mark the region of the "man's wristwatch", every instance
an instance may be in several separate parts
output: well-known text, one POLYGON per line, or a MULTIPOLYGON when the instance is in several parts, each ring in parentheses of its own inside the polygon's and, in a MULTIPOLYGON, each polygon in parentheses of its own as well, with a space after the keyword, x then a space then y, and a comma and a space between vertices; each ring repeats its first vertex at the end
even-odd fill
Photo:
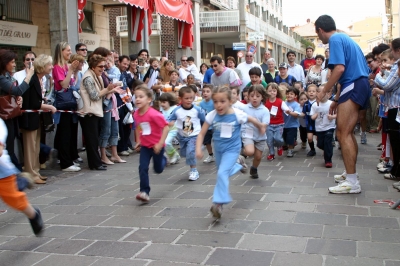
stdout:
POLYGON ((338 102, 338 100, 334 99, 332 101, 336 102, 337 104, 338 102))

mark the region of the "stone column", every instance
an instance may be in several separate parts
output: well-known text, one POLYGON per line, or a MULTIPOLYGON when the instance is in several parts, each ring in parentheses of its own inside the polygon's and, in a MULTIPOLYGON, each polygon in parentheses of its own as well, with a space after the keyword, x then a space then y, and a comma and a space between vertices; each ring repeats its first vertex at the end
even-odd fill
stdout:
MULTIPOLYGON (((247 1, 243 0, 239 0, 238 6, 239 14, 239 36, 240 42, 247 42, 246 37, 247 30, 246 23, 246 5, 247 1)), ((241 60, 242 63, 244 61, 244 57, 242 57, 241 60)), ((239 61, 238 63, 240 63, 239 61)))
POLYGON ((197 66, 200 66, 201 58, 201 48, 200 27, 200 0, 192 0, 193 4, 192 9, 192 11, 194 19, 193 31, 194 41, 192 50, 191 54, 194 58, 195 62, 197 66))
POLYGON ((78 29, 78 24, 77 1, 65 0, 49 0, 49 10, 50 30, 51 51, 54 52, 56 45, 60 42, 68 42, 71 46, 72 50, 74 50, 74 46, 79 42, 78 29))

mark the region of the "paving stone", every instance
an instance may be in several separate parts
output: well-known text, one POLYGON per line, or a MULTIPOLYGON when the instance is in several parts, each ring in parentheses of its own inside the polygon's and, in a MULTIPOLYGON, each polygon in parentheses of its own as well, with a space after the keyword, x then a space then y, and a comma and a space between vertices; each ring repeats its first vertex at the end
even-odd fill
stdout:
POLYGON ((262 210, 258 210, 256 211, 252 211, 249 215, 247 219, 250 220, 264 221, 285 222, 293 222, 295 216, 297 216, 295 212, 282 211, 262 210))
POLYGON ((212 196, 213 195, 208 192, 204 192, 188 191, 190 192, 185 192, 177 197, 180 199, 210 199, 212 196))
POLYGON ((254 194, 244 193, 231 193, 232 198, 237 201, 240 200, 247 200, 260 201, 263 196, 263 195, 252 193, 254 194))
POLYGON ((9 241, 13 239, 15 237, 9 236, 0 236, 0 245, 9 241))
POLYGON ((188 207, 192 205, 197 200, 191 199, 162 199, 157 202, 153 204, 152 205, 152 206, 163 207, 188 207))
POLYGON ((13 239, 0 245, 0 250, 24 251, 31 251, 44 244, 52 240, 49 238, 39 237, 41 238, 33 237, 17 237, 13 239))
POLYGON ((267 208, 268 204, 268 203, 260 201, 241 200, 240 200, 238 200, 232 207, 232 208, 249 209, 253 209, 264 210, 267 208))
POLYGON ((400 230, 384 229, 379 229, 371 228, 371 241, 376 242, 381 242, 396 243, 400 243, 400 230))
POLYGON ((312 254, 334 255, 335 256, 356 256, 356 242, 354 241, 337 240, 315 239, 309 239, 306 248, 305 253, 312 254))
POLYGON ((262 201, 269 202, 297 202, 299 198, 299 195, 291 194, 281 194, 275 193, 277 194, 272 193, 266 194, 262 201))
POLYGON ((300 253, 303 252, 307 242, 307 239, 302 237, 282 236, 273 236, 250 234, 245 234, 243 241, 239 244, 239 248, 251 250, 277 251, 292 252, 296 252, 300 253))
POLYGON ((146 259, 153 259, 158 260, 179 262, 196 263, 201 263, 207 256, 211 250, 211 248, 207 247, 188 246, 178 245, 154 244, 152 244, 143 251, 136 257, 146 259))
POLYGON ((108 219, 108 216, 85 215, 82 215, 84 214, 79 215, 61 214, 47 221, 47 224, 55 224, 70 225, 74 225, 93 226, 98 225, 104 221, 108 219))
POLYGON ((296 187, 292 189, 291 193, 301 195, 320 195, 322 196, 329 195, 328 189, 326 188, 318 188, 300 187, 296 187))
POLYGON ((400 260, 393 261, 391 260, 385 260, 385 266, 396 266, 400 265, 400 260))
POLYGON ((333 204, 351 205, 355 205, 355 203, 356 199, 354 195, 345 195, 340 195, 321 196, 313 195, 301 195, 299 201, 300 202, 318 203, 333 204))
POLYGON ((132 234, 125 238, 123 241, 127 241, 144 242, 150 241, 153 243, 172 243, 177 237, 183 233, 183 230, 157 229, 139 229, 132 234))
POLYGON ((296 224, 292 223, 284 223, 266 222, 262 222, 255 232, 256 234, 273 235, 291 236, 314 237, 319 238, 322 236, 323 226, 321 225, 296 224))
POLYGON ((116 241, 123 237, 129 233, 132 232, 132 229, 125 228, 103 227, 91 227, 89 228, 71 238, 74 239, 78 239, 99 240, 112 240, 116 241))
POLYGON ((368 215, 369 212, 367 208, 343 205, 325 205, 319 204, 316 208, 317 212, 328 213, 343 214, 354 215, 368 215))
POLYGON ((163 224, 170 218, 168 217, 146 217, 145 219, 142 217, 137 216, 133 217, 127 216, 114 216, 109 219, 103 223, 99 224, 102 226, 107 226, 128 227, 133 227, 152 228, 156 228, 161 227, 159 226, 163 224))
POLYGON ((9 223, 11 224, 7 224, 1 228, 0 229, 0 235, 7 236, 28 236, 33 235, 33 232, 29 224, 19 224, 9 223))
POLYGON ((206 217, 209 213, 209 208, 165 208, 164 210, 157 214, 157 216, 162 216, 181 217, 202 217, 202 218, 206 217))
POLYGON ((323 234, 323 238, 336 239, 350 240, 363 241, 370 241, 370 229, 368 228, 357 227, 339 226, 329 225, 325 225, 324 228, 323 234))
POLYGON ((393 210, 394 209, 388 208, 388 205, 382 205, 384 206, 376 207, 371 207, 370 210, 371 216, 388 217, 400 218, 398 212, 393 210))
POLYGON ((191 266, 198 265, 200 264, 186 263, 174 262, 158 261, 152 261, 146 266, 191 266))
POLYGON ((47 253, 66 254, 74 254, 78 252, 93 243, 93 241, 77 240, 55 239, 54 240, 49 242, 44 245, 41 246, 34 251, 47 253))
POLYGON ((5 251, 0 253, 0 261, 5 264, 2 265, 22 266, 31 265, 38 262, 39 261, 48 256, 48 254, 39 253, 23 252, 9 251, 5 251))
POLYGON ((198 230, 208 230, 208 229, 214 221, 213 219, 207 218, 182 218, 172 217, 166 222, 162 225, 159 227, 162 228, 177 229, 198 230))
POLYGON ((212 225, 211 230, 227 232, 251 233, 253 233, 258 226, 259 226, 259 222, 255 221, 239 220, 232 220, 220 219, 212 225))
POLYGON ((78 234, 86 229, 88 227, 78 226, 61 226, 54 225, 52 226, 47 226, 43 232, 41 236, 45 237, 63 239, 68 239, 78 234))
POLYGON ((211 231, 189 231, 180 238, 177 242, 177 244, 199 245, 200 246, 223 247, 235 247, 236 245, 243 235, 239 233, 219 232, 211 231))
POLYGON ((314 182, 301 182, 298 180, 297 182, 293 181, 285 180, 276 180, 273 186, 276 187, 287 187, 291 188, 300 187, 310 187, 310 188, 314 187, 314 182))
POLYGON ((72 266, 70 265, 79 266, 84 266, 91 265, 98 259, 94 257, 66 255, 56 255, 54 254, 49 256, 35 265, 46 266, 72 266))
POLYGON ((34 205, 50 204, 57 201, 65 199, 66 198, 60 197, 53 197, 41 196, 43 197, 38 197, 31 200, 30 201, 31 204, 34 205))
POLYGON ((270 263, 273 257, 274 253, 270 252, 251 251, 243 250, 239 250, 225 249, 217 248, 206 262, 206 264, 226 266, 241 266, 245 265, 260 266, 270 265, 270 263))
POLYGON ((55 205, 78 205, 84 202, 88 201, 88 198, 87 198, 69 197, 68 198, 64 198, 53 202, 50 204, 55 205))
POLYGON ((40 212, 45 213, 64 214, 74 214, 79 212, 89 207, 87 206, 49 206, 40 210, 42 211, 40 212))
POLYGON ((132 258, 135 254, 146 246, 146 244, 140 243, 125 242, 107 241, 98 241, 79 253, 79 255, 94 256, 110 257, 117 258, 132 258))
POLYGON ((313 212, 315 209, 315 204, 311 203, 297 203, 277 202, 271 202, 268 206, 267 210, 282 210, 287 211, 306 212, 313 212))
POLYGON ((273 193, 284 194, 288 194, 290 193, 292 189, 291 188, 281 187, 253 187, 250 191, 250 193, 273 193))
POLYGON ((109 265, 116 266, 142 266, 147 265, 148 261, 144 260, 132 259, 119 259, 105 258, 101 258, 89 266, 111 266, 109 265))
POLYGON ((141 216, 139 217, 148 216, 153 216, 160 212, 165 208, 161 207, 143 206, 142 206, 123 206, 118 209, 112 213, 113 215, 130 216, 141 216))
POLYGON ((398 252, 400 247, 400 244, 388 243, 366 242, 358 242, 358 256, 360 257, 377 258, 385 259, 398 260, 399 258, 398 252))
POLYGON ((322 266, 323 264, 323 259, 321 255, 302 254, 277 252, 275 256, 271 265, 272 266, 284 266, 293 265, 294 261, 296 266, 322 266))
POLYGON ((271 187, 273 185, 274 181, 258 180, 260 179, 255 180, 251 179, 253 180, 247 180, 243 185, 243 186, 247 186, 264 187, 271 187))
POLYGON ((355 216, 349 216, 348 218, 348 222, 349 226, 369 227, 378 228, 382 228, 397 229, 399 228, 399 224, 397 219, 393 218, 377 217, 355 216))
POLYGON ((120 198, 108 197, 96 197, 98 198, 93 198, 82 203, 81 204, 81 205, 98 206, 110 206, 119 201, 120 201, 120 198))
POLYGON ((346 216, 344 215, 329 214, 317 213, 297 213, 295 218, 295 222, 298 223, 316 224, 333 225, 346 225, 346 216))
MULTIPOLYGON (((233 208, 225 208, 223 212, 223 218, 226 219, 245 220, 246 220, 248 216, 252 210, 247 209, 233 208)), ((211 213, 210 214, 211 216, 211 213)))
POLYGON ((98 215, 109 215, 120 208, 122 208, 118 206, 90 206, 85 209, 77 213, 77 214, 81 214, 98 215))

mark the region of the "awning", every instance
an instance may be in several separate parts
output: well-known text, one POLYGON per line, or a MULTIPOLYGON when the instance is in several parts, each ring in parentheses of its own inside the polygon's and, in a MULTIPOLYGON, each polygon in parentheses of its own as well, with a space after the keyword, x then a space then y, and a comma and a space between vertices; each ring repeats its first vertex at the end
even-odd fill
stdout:
POLYGON ((151 14, 155 11, 160 15, 179 20, 178 25, 178 47, 183 48, 189 47, 192 48, 193 38, 192 28, 194 23, 192 11, 192 4, 191 0, 119 0, 119 1, 132 6, 132 16, 131 25, 132 33, 131 31, 132 40, 137 41, 141 41, 142 39, 141 33, 144 26, 143 20, 144 18, 144 10, 148 11, 148 22, 149 36, 151 33, 151 28, 152 18, 151 14))

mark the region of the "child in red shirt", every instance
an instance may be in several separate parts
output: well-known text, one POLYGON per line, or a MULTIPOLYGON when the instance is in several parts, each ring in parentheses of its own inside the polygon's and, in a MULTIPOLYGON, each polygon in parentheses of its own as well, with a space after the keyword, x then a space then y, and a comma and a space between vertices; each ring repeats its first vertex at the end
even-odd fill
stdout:
POLYGON ((163 115, 155 109, 150 107, 153 95, 152 91, 145 85, 140 85, 135 90, 135 106, 138 108, 134 114, 134 120, 137 127, 135 132, 136 134, 136 142, 135 149, 140 148, 139 173, 140 179, 140 192, 136 195, 136 199, 143 202, 148 202, 150 189, 148 170, 151 158, 153 157, 154 172, 158 173, 162 173, 167 162, 164 153, 164 144, 169 131, 168 124, 163 115))

